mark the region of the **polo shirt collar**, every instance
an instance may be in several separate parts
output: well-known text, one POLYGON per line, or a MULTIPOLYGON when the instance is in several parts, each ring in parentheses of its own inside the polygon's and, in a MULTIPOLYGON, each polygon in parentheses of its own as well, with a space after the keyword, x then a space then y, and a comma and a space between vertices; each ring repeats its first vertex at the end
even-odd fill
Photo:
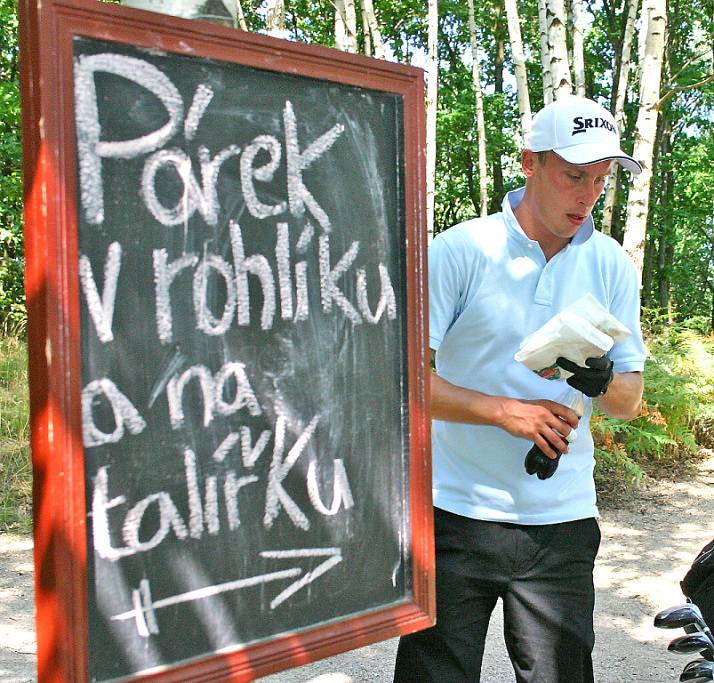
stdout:
MULTIPOLYGON (((525 187, 520 188, 507 193, 502 202, 502 211, 507 225, 510 231, 523 239, 530 240, 524 232, 514 214, 514 210, 518 206, 522 199, 525 191, 525 187)), ((575 234, 571 240, 571 245, 576 245, 581 244, 588 240, 594 231, 594 222, 590 214, 575 234)))

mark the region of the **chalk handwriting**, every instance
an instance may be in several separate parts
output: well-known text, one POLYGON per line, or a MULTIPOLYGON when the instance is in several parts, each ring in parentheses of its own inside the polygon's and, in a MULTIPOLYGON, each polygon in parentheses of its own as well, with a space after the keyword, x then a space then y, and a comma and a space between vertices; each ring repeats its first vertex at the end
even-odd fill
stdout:
POLYGON ((325 231, 329 231, 331 227, 329 217, 315 199, 303 182, 302 172, 329 150, 344 130, 344 125, 336 124, 327 132, 313 142, 301 153, 299 147, 297 136, 297 123, 292 104, 286 100, 284 111, 284 121, 286 141, 288 178, 287 182, 290 211, 292 215, 299 218, 304 215, 306 206, 320 225, 325 231))
POLYGON ((320 496, 319 488, 317 478, 317 469, 316 462, 312 461, 308 467, 307 478, 307 487, 310 500, 316 510, 322 514, 328 516, 332 516, 336 515, 342 505, 346 509, 350 509, 354 504, 344 464, 342 459, 334 459, 334 473, 332 502, 329 509, 323 502, 320 496))
POLYGON ((287 207, 285 201, 275 205, 268 205, 263 203, 258 199, 253 179, 265 182, 272 181, 281 159, 281 147, 279 142, 274 136, 262 135, 255 138, 252 143, 248 145, 240 159, 240 168, 241 186, 247 209, 254 217, 262 219, 283 214, 287 207), (257 168, 253 166, 255 158, 262 149, 270 154, 270 161, 262 167, 257 168))
MULTIPOLYGON (((199 540, 207 533, 214 536, 221 533, 222 508, 230 531, 241 526, 240 507, 240 492, 248 486, 258 486, 262 481, 253 468, 272 436, 274 440, 272 459, 263 485, 265 489, 265 510, 263 524, 266 529, 272 528, 282 508, 296 528, 307 530, 312 525, 308 516, 298 505, 282 485, 287 479, 298 480, 301 475, 291 470, 305 451, 317 428, 321 416, 315 415, 297 437, 285 456, 288 438, 286 416, 278 415, 273 430, 263 431, 255 446, 251 446, 251 433, 248 427, 241 427, 241 459, 229 458, 229 453, 238 442, 237 434, 231 433, 213 453, 212 460, 225 466, 214 474, 199 477, 197 455, 191 447, 183 450, 184 480, 188 508, 182 512, 168 491, 156 491, 133 503, 128 511, 122 512, 130 503, 125 495, 110 496, 110 465, 101 466, 93 482, 92 511, 94 549, 101 558, 110 561, 151 550, 163 542, 171 533, 178 541, 199 540), (123 545, 114 545, 110 531, 118 525, 110 520, 110 514, 123 520, 120 527, 123 545), (159 521, 151 523, 156 528, 149 538, 141 538, 141 531, 147 527, 143 520, 148 514, 159 521), (239 461, 243 472, 232 465, 239 461)), ((342 508, 349 510, 355 505, 343 460, 337 459, 332 462, 333 477, 332 500, 329 506, 324 503, 319 492, 319 461, 312 460, 303 480, 313 511, 322 516, 334 516, 342 508)))
POLYGON ((159 148, 169 140, 180 128, 183 117, 183 101, 177 89, 170 79, 157 68, 144 60, 112 53, 83 55, 75 59, 74 70, 75 116, 77 124, 77 146, 79 165, 81 202, 87 221, 92 224, 102 223, 104 219, 102 168, 101 158, 131 159, 159 148), (95 81, 95 74, 99 71, 114 74, 132 81, 153 93, 163 104, 169 116, 169 120, 155 131, 131 140, 119 141, 102 141, 95 81))
POLYGON ((250 324, 250 301, 248 275, 252 274, 257 277, 260 285, 263 302, 260 325, 263 330, 271 329, 275 313, 275 289, 271 267, 266 257, 257 253, 246 258, 242 234, 240 227, 236 222, 230 221, 230 228, 231 243, 234 261, 235 277, 237 292, 237 319, 238 325, 246 326, 250 324))
POLYGON ((237 295, 233 271, 230 265, 223 259, 216 255, 206 255, 197 267, 193 281, 193 296, 194 308, 197 312, 197 328, 209 335, 216 336, 222 335, 229 329, 237 303, 237 295), (215 318, 208 305, 207 298, 209 279, 209 274, 211 270, 219 274, 223 279, 227 294, 223 312, 220 319, 215 318))
POLYGON ((172 283, 180 272, 195 265, 198 261, 198 257, 194 255, 185 255, 169 263, 166 249, 158 249, 153 252, 154 275, 157 330, 159 339, 166 344, 172 340, 172 313, 169 290, 172 283))
MULTIPOLYGON (((183 128, 185 140, 194 139, 199 124, 213 97, 213 90, 205 84, 199 84, 185 120, 183 100, 175 85, 156 67, 144 60, 112 53, 82 55, 75 60, 75 114, 77 124, 81 203, 89 224, 101 224, 104 219, 102 158, 131 159, 154 152, 145 160, 141 182, 141 193, 147 208, 160 224, 168 226, 185 224, 197 210, 208 225, 216 225, 218 208, 217 179, 222 163, 241 154, 240 146, 231 145, 221 150, 212 158, 207 147, 198 148, 202 183, 198 182, 189 156, 180 148, 160 149, 183 128), (169 115, 169 120, 155 131, 130 140, 108 141, 100 139, 102 129, 97 101, 95 77, 98 72, 110 73, 133 82, 159 98, 169 115), (183 192, 173 207, 166 207, 158 197, 155 184, 157 173, 164 168, 172 168, 183 186, 183 192)), ((303 172, 323 156, 344 132, 344 125, 339 122, 301 150, 298 139, 297 120, 292 103, 286 99, 283 112, 287 174, 287 200, 274 205, 265 204, 258 199, 254 182, 271 182, 282 157, 280 142, 273 136, 259 135, 247 145, 240 161, 240 173, 243 196, 250 214, 261 219, 289 212, 294 218, 303 218, 306 208, 326 233, 332 228, 329 217, 305 184, 303 172), (270 158, 266 164, 255 168, 254 161, 261 150, 267 152, 270 158)))
POLYGON ((323 310, 329 313, 332 309, 332 301, 336 303, 345 315, 352 323, 357 324, 362 322, 362 318, 338 287, 338 279, 350 269, 359 251, 359 242, 353 242, 347 252, 344 253, 333 269, 331 266, 329 238, 326 234, 319 238, 320 291, 323 310))
MULTIPOLYGON (((153 232, 145 253, 133 237, 131 242, 112 241, 95 263, 82 252, 78 266, 81 293, 93 328, 106 354, 95 367, 108 368, 122 332, 114 311, 129 277, 137 267, 153 277, 154 326, 162 354, 172 355, 145 404, 132 402, 133 391, 103 376, 88 382, 81 392, 82 436, 86 450, 112 444, 145 432, 148 420, 166 421, 179 441, 159 454, 147 453, 145 458, 172 458, 177 464, 170 484, 158 478, 149 491, 123 492, 120 466, 111 458, 98 461, 91 488, 92 541, 96 557, 108 563, 151 551, 166 543, 190 544, 253 524, 280 531, 283 525, 305 532, 317 523, 344 513, 349 520, 356 503, 348 476, 350 461, 320 453, 320 431, 332 427, 319 406, 300 419, 275 385, 273 394, 259 395, 265 383, 249 376, 244 363, 231 356, 231 343, 219 362, 211 366, 182 342, 186 324, 199 335, 220 339, 236 328, 310 327, 319 317, 334 318, 356 335, 369 326, 387 326, 397 318, 398 302, 391 274, 360 226, 360 239, 349 238, 350 225, 337 225, 327 192, 317 192, 317 180, 350 144, 341 115, 309 135, 291 99, 279 100, 271 127, 245 135, 243 126, 235 125, 235 136, 210 149, 200 138, 215 122, 210 113, 222 101, 219 86, 200 83, 184 97, 164 71, 142 59, 108 52, 77 57, 74 63, 79 199, 84 220, 101 236, 114 230, 123 217, 110 216, 103 177, 130 159, 133 171, 122 176, 123 190, 141 203, 142 229, 153 232), (121 140, 107 139, 106 112, 96 96, 101 73, 124 79, 160 104, 155 129, 121 140), (210 426, 213 442, 199 436, 210 426), (188 406, 199 406, 195 414, 188 414, 188 406)), ((311 571, 290 567, 154 599, 148 577, 131 590, 131 609, 110 617, 116 621, 133 620, 139 637, 159 634, 158 610, 254 586, 290 580, 268 603, 274 610, 342 561, 342 549, 332 547, 262 551, 260 558, 277 561, 320 558, 311 571)))
POLYGON ((94 488, 92 505, 93 529, 93 539, 95 551, 102 558, 112 561, 151 549, 163 541, 171 528, 178 539, 182 540, 189 536, 185 524, 168 493, 162 492, 147 496, 134 506, 125 516, 122 533, 125 546, 118 548, 112 547, 108 511, 126 503, 126 497, 122 495, 110 499, 108 493, 108 466, 103 466, 94 479, 94 488), (152 503, 158 503, 160 523, 159 528, 149 541, 141 542, 138 535, 143 515, 152 503))
POLYGON ((392 320, 396 318, 397 312, 396 300, 394 290, 386 266, 379 262, 378 267, 380 278, 381 291, 380 298, 374 313, 371 312, 367 292, 367 275, 365 269, 361 268, 357 270, 357 275, 356 282, 358 307, 365 319, 372 324, 377 324, 386 310, 388 319, 392 320))
POLYGON ((188 140, 193 140, 196 134, 201 119, 212 99, 214 95, 214 91, 211 87, 204 84, 200 84, 197 88, 191 105, 185 119, 184 126, 184 137, 188 140))
POLYGON ((218 211, 217 180, 221 165, 228 159, 240 155, 240 148, 235 145, 230 145, 211 158, 208 149, 202 146, 198 149, 201 169, 202 185, 200 185, 193 171, 190 157, 183 151, 177 148, 157 151, 145 161, 141 183, 141 193, 147 208, 158 222, 166 226, 185 224, 197 210, 208 225, 216 225, 218 221, 218 211), (158 196, 155 185, 156 177, 159 171, 169 166, 174 169, 183 186, 183 192, 173 207, 164 206, 158 196))
POLYGON ((195 365, 187 370, 178 377, 171 377, 166 388, 171 424, 174 429, 182 428, 184 421, 182 400, 185 387, 194 378, 198 379, 204 406, 203 426, 207 428, 216 413, 225 416, 230 415, 245 407, 252 416, 261 415, 261 408, 245 371, 244 364, 237 362, 230 362, 223 365, 214 377, 204 365, 195 365), (230 378, 236 381, 235 397, 229 402, 224 401, 224 394, 230 378))
POLYGON ((299 528, 306 530, 311 526, 308 519, 295 502, 283 488, 282 483, 304 450, 315 430, 321 416, 315 415, 283 460, 283 452, 285 447, 286 417, 280 414, 276 422, 273 456, 268 477, 264 521, 265 528, 271 528, 280 511, 280 505, 284 508, 293 523, 299 528))
POLYGON ((140 433, 146 428, 146 423, 132 403, 116 386, 109 378, 103 378, 90 382, 82 391, 81 400, 83 439, 84 446, 87 448, 120 441, 124 435, 126 427, 130 433, 135 435, 140 433), (109 402, 112 410, 115 426, 112 432, 105 432, 96 426, 94 418, 94 404, 103 398, 109 402))
MULTIPOLYGON (((173 341, 173 305, 170 286, 183 271, 193 269, 193 309, 197 329, 209 335, 219 336, 227 332, 233 322, 240 326, 251 325, 251 274, 256 278, 252 286, 260 286, 262 302, 260 325, 262 329, 271 329, 274 325, 277 299, 280 303, 280 316, 282 320, 297 322, 309 318, 309 294, 308 261, 300 261, 291 266, 289 223, 279 222, 276 228, 275 257, 276 273, 266 257, 257 253, 246 257, 241 226, 231 221, 230 229, 233 264, 214 254, 206 254, 201 258, 195 254, 186 254, 171 261, 165 248, 153 251, 157 334, 161 343, 168 344, 173 341), (208 281, 212 272, 222 279, 226 296, 219 318, 212 312, 207 299, 208 281)), ((348 276, 360 253, 360 243, 355 240, 334 264, 329 235, 320 235, 318 243, 319 294, 324 314, 331 314, 334 308, 356 326, 362 322, 377 325, 385 314, 389 321, 397 318, 396 298, 388 270, 382 262, 377 264, 380 287, 380 297, 373 313, 369 303, 367 269, 357 268, 353 277, 356 300, 353 304, 345 294, 342 283, 348 276)))
POLYGON ((121 245, 117 242, 112 242, 108 249, 104 269, 104 287, 101 298, 92 272, 91 262, 87 256, 81 254, 79 264, 79 276, 89 312, 100 340, 105 343, 113 340, 113 333, 112 326, 119 273, 121 266, 121 245))

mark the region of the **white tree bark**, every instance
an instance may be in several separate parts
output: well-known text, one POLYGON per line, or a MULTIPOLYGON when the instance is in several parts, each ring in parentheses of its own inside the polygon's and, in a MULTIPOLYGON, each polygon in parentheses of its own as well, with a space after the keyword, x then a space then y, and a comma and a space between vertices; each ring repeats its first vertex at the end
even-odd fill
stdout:
POLYGON ((649 0, 642 0, 642 4, 640 20, 640 24, 637 35, 638 41, 637 51, 638 55, 637 65, 638 75, 637 80, 639 81, 641 77, 641 67, 644 62, 647 39, 647 27, 646 25, 648 13, 649 0))
POLYGON ((550 70, 552 81, 552 99, 557 99, 560 95, 571 94, 573 90, 569 66, 566 38, 566 16, 563 0, 546 0, 546 15, 550 70))
POLYGON ((284 0, 268 0, 266 15, 266 28, 269 35, 280 37, 285 37, 285 9, 284 0))
POLYGON ((236 11, 237 15, 238 25, 241 30, 247 31, 248 29, 244 13, 242 7, 241 0, 236 0, 236 11))
POLYGON ((344 0, 344 4, 346 16, 347 38, 347 52, 358 53, 357 20, 357 14, 354 0, 344 0))
POLYGON ((467 0, 468 8, 469 26, 472 60, 472 78, 475 97, 477 126, 478 146, 479 188, 480 210, 481 216, 485 217, 488 213, 488 166, 486 154, 486 133, 484 115, 483 96, 479 71, 480 63, 476 34, 473 0, 467 0))
POLYGON ((335 46, 339 49, 353 53, 357 53, 357 29, 356 14, 354 0, 335 0, 335 46))
POLYGON ((521 123, 521 131, 525 140, 531 126, 531 111, 527 78, 526 64, 521 36, 520 23, 516 0, 504 0, 507 16, 507 20, 516 80, 517 84, 517 89, 519 112, 521 123))
POLYGON ((428 53, 427 76, 426 129, 426 192, 427 214, 427 235, 429 243, 433 239, 434 233, 436 142, 437 99, 438 95, 438 0, 428 0, 428 53))
POLYGON ((342 50, 346 50, 346 18, 345 13, 344 0, 334 0, 335 14, 335 27, 334 31, 335 39, 335 48, 342 50))
POLYGON ((370 28, 365 6, 364 2, 362 2, 361 8, 362 30, 363 34, 364 54, 367 56, 372 56, 372 46, 371 41, 370 28))
MULTIPOLYGON (((384 42, 383 41, 376 16, 372 0, 362 0, 363 12, 366 18, 374 47, 374 56, 381 59, 385 58, 384 42)), ((365 36, 368 34, 365 31, 365 36)))
POLYGON ((541 57, 542 79, 543 88, 544 106, 552 102, 552 78, 550 60, 550 53, 548 41, 548 34, 546 14, 546 0, 538 0, 539 36, 540 34, 541 57))
POLYGON ((578 96, 584 97, 586 93, 585 82, 584 41, 586 26, 586 20, 583 0, 571 0, 573 31, 573 71, 575 83, 575 91, 578 96))
MULTIPOLYGON (((632 41, 639 0, 628 0, 628 13, 623 40, 620 64, 620 70, 617 88, 614 115, 621 137, 624 133, 625 115, 624 109, 629 79, 632 41)), ((619 164, 613 164, 608 182, 604 200, 603 215, 601 229, 604 234, 611 234, 613 219, 613 214, 619 174, 619 164)))
POLYGON ((666 27, 666 0, 645 0, 642 11, 642 29, 646 31, 644 57, 641 66, 640 89, 640 104, 635 133, 634 157, 643 166, 643 172, 634 178, 628 197, 628 206, 623 245, 634 264, 641 282, 643 268, 647 218, 652 171, 652 165, 658 113, 657 106, 659 96, 666 27))

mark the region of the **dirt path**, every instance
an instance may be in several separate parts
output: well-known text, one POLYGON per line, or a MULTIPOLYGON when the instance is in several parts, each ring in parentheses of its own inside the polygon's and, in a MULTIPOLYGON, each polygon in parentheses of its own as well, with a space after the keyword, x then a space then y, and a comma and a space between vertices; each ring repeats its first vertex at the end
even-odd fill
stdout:
MULTIPOLYGON (((653 616, 658 610, 683 602, 678 583, 699 549, 714 536, 714 456, 701 463, 697 474, 691 481, 676 483, 657 483, 628 501, 622 508, 604 510, 601 522, 603 540, 596 568, 597 597, 595 666, 597 683, 623 683, 634 681, 649 683, 669 683, 677 680, 684 664, 694 657, 672 655, 665 650, 670 638, 683 633, 658 630, 652 626, 653 616)), ((24 683, 36 680, 34 657, 32 562, 31 540, 24 537, 0 535, 0 683, 24 683)), ((387 641, 310 665, 261 679, 265 683, 389 683, 396 641, 387 641)), ((512 683, 513 678, 501 636, 500 613, 493 617, 482 677, 483 683, 512 683)))
POLYGON ((36 680, 35 667, 35 649, 33 599, 33 573, 32 540, 27 537, 0 535, 0 681, 11 683, 24 683, 36 680))

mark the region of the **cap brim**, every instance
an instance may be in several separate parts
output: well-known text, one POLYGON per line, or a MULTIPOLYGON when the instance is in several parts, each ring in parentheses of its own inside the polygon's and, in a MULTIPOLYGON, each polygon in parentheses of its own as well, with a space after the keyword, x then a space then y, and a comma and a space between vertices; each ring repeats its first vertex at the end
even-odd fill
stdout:
POLYGON ((617 162, 634 175, 638 175, 642 171, 642 167, 637 161, 617 147, 609 149, 605 146, 601 144, 581 144, 569 147, 551 150, 568 162, 577 165, 592 165, 607 160, 613 160, 617 162))

